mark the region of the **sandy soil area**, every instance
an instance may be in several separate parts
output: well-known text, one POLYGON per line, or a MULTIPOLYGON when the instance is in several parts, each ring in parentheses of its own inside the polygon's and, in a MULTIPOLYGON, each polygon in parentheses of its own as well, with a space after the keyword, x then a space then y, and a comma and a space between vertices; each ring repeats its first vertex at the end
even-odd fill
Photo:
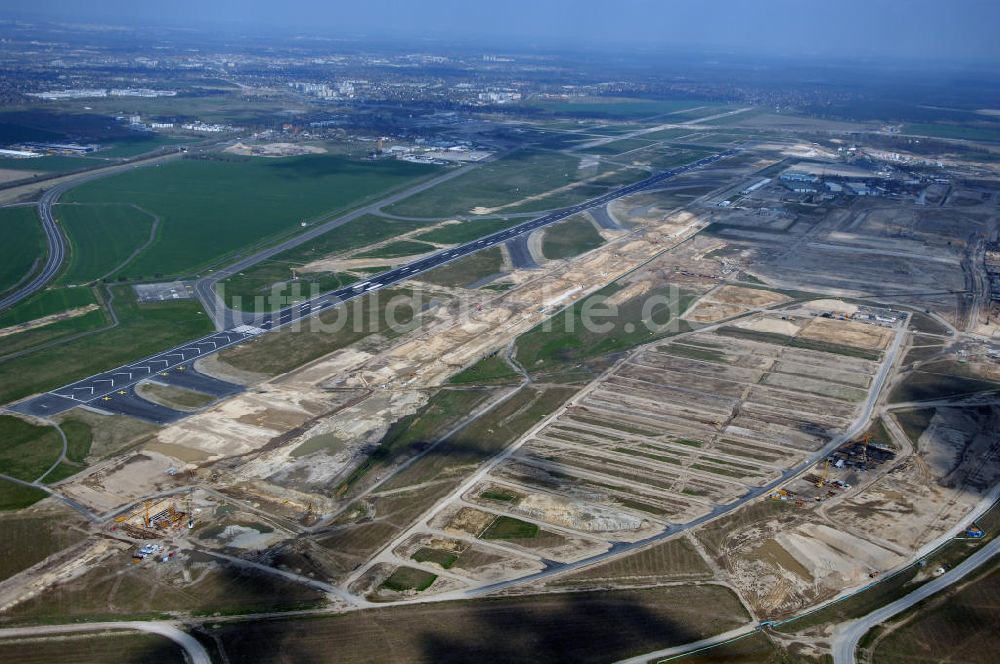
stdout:
POLYGON ((6 328, 0 329, 0 337, 6 336, 46 326, 56 322, 78 317, 100 308, 97 304, 91 304, 50 315, 17 325, 11 326, 6 328))
POLYGON ((801 332, 799 336, 821 341, 858 347, 866 349, 881 350, 887 347, 893 336, 893 330, 856 321, 844 321, 818 317, 809 321, 801 332))
POLYGON ((277 157, 283 157, 326 153, 327 149, 317 146, 282 142, 265 144, 247 144, 239 142, 223 150, 228 153, 246 156, 277 157))

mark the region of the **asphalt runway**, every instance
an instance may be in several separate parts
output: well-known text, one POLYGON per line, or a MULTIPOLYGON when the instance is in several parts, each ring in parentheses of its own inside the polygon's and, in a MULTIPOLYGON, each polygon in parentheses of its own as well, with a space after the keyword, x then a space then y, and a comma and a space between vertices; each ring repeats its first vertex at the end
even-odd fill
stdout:
POLYGON ((152 380, 165 384, 187 389, 218 397, 227 397, 245 391, 245 386, 220 380, 199 372, 189 365, 181 365, 168 371, 159 373, 152 380))
POLYGON ((135 385, 126 388, 92 401, 88 406, 92 408, 113 414, 125 415, 157 424, 167 424, 180 420, 191 413, 168 408, 145 399, 135 393, 135 385))
POLYGON ((623 230, 623 227, 610 215, 607 204, 606 206, 594 208, 589 212, 601 228, 607 230, 623 230))
POLYGON ((532 256, 528 246, 528 241, 531 234, 522 234, 506 242, 506 246, 511 259, 512 267, 520 269, 537 269, 540 267, 532 256))
POLYGON ((192 341, 142 360, 95 375, 9 406, 11 410, 35 416, 50 416, 84 404, 100 408, 104 397, 133 386, 142 381, 195 360, 305 319, 337 305, 394 284, 476 252, 505 242, 584 211, 606 206, 609 202, 735 154, 737 150, 727 150, 654 175, 632 184, 627 185, 580 204, 552 212, 477 240, 445 250, 409 264, 375 275, 371 279, 326 293, 311 300, 290 306, 275 313, 262 316, 249 325, 239 325, 192 341))

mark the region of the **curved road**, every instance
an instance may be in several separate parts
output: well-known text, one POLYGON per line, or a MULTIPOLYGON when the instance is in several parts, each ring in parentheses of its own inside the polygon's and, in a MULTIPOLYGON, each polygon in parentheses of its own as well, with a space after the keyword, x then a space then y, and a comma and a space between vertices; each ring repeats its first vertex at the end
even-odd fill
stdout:
POLYGON ((74 184, 64 183, 45 192, 37 207, 45 235, 47 250, 46 260, 41 272, 13 293, 0 300, 0 310, 10 307, 40 290, 55 277, 61 267, 67 252, 66 240, 52 214, 52 206, 64 192, 74 184))
POLYGON ((835 631, 832 644, 834 664, 852 664, 855 660, 855 653, 862 637, 871 629, 958 581, 988 561, 1000 551, 1000 537, 991 541, 951 570, 923 585, 904 597, 870 613, 862 618, 846 623, 835 631))
POLYGON ((0 310, 10 307, 42 289, 57 275, 67 255, 67 241, 54 217, 51 209, 65 192, 88 181, 108 176, 130 168, 144 167, 168 159, 175 158, 182 153, 176 152, 144 160, 140 163, 131 162, 98 169, 87 173, 77 178, 62 182, 45 191, 37 205, 38 212, 45 232, 47 247, 46 261, 40 273, 14 292, 0 299, 0 310))
POLYGON ((0 639, 7 638, 41 636, 79 632, 114 630, 134 630, 162 636, 171 640, 182 648, 191 664, 212 664, 207 651, 194 637, 178 628, 174 623, 165 622, 120 621, 122 622, 112 622, 20 627, 0 629, 0 639))

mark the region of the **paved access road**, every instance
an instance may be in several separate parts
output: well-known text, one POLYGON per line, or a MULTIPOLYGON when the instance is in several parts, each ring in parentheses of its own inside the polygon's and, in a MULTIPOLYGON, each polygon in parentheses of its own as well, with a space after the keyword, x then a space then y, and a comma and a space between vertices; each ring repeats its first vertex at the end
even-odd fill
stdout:
POLYGON ((832 646, 835 664, 852 664, 855 660, 854 656, 861 638, 871 629, 958 581, 988 561, 1000 552, 1000 537, 988 543, 951 570, 921 586, 906 596, 870 613, 863 617, 845 624, 835 631, 832 646))
POLYGON ((52 206, 62 193, 77 183, 71 185, 67 183, 53 188, 45 192, 37 207, 44 231, 47 249, 46 259, 41 272, 34 277, 17 290, 0 300, 0 310, 13 306, 41 289, 56 276, 61 267, 67 252, 67 242, 52 214, 52 206))
POLYGON ((39 202, 37 207, 46 238, 47 250, 46 261, 40 273, 14 292, 0 299, 0 310, 10 307, 42 289, 58 274, 67 255, 67 241, 53 215, 52 208, 65 192, 87 181, 108 176, 130 168, 143 167, 170 158, 176 158, 180 153, 166 155, 145 160, 141 164, 129 163, 101 168, 94 171, 58 184, 45 192, 39 202))
POLYGON ((98 408, 115 393, 124 393, 138 382, 192 361, 317 314, 341 303, 411 278, 419 274, 567 218, 582 211, 604 206, 616 199, 636 192, 655 184, 735 154, 736 150, 727 150, 654 175, 580 204, 556 211, 474 241, 442 251, 417 261, 379 274, 366 281, 332 291, 254 320, 251 324, 238 325, 171 349, 137 362, 95 375, 10 406, 11 410, 35 416, 50 416, 84 404, 91 404, 98 408))

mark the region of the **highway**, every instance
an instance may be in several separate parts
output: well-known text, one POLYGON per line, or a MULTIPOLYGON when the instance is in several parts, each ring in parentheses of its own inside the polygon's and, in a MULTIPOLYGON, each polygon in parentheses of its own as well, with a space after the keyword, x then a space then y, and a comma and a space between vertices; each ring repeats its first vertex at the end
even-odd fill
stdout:
POLYGON ((67 253, 67 242, 52 214, 52 206, 65 191, 78 183, 74 182, 59 185, 45 192, 37 207, 45 236, 47 251, 46 259, 41 271, 20 288, 0 300, 0 310, 13 306, 41 289, 56 276, 60 269, 67 253))
POLYGON ((868 614, 861 618, 841 625, 834 633, 832 644, 834 664, 852 664, 855 660, 855 653, 861 639, 869 630, 955 583, 1000 553, 1000 537, 991 541, 952 569, 921 586, 909 594, 868 614))
POLYGON ((87 181, 105 177, 132 168, 143 167, 171 158, 176 158, 180 153, 169 154, 144 160, 141 165, 133 162, 98 169, 54 186, 43 194, 37 206, 45 235, 47 248, 46 260, 41 272, 14 292, 0 299, 0 310, 9 308, 45 287, 59 272, 67 255, 67 241, 54 217, 52 209, 65 192, 87 181))
POLYGON ((727 150, 657 174, 617 189, 585 202, 547 214, 471 242, 442 251, 414 262, 373 276, 370 280, 328 292, 310 300, 292 305, 272 314, 264 315, 247 324, 237 325, 165 351, 131 364, 100 373, 9 406, 11 410, 34 416, 47 417, 87 403, 100 409, 102 402, 111 400, 116 393, 127 394, 129 388, 142 381, 176 367, 305 319, 342 303, 397 283, 479 251, 505 242, 515 237, 558 222, 582 211, 604 206, 610 202, 676 176, 707 165, 734 154, 736 150, 727 150))

